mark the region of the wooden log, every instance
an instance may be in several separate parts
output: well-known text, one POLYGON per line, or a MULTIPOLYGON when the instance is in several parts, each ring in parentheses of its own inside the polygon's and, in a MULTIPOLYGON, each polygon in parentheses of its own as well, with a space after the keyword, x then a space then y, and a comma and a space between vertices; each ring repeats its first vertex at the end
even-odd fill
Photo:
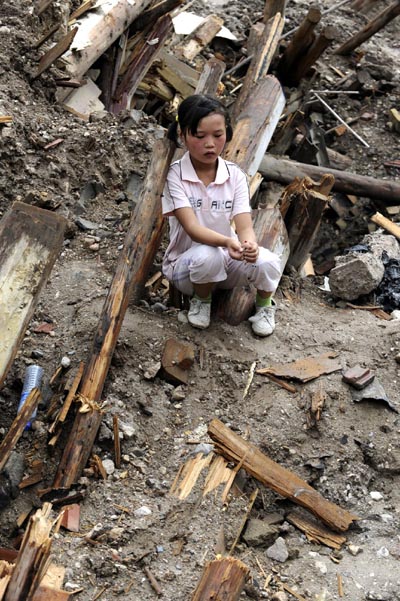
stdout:
POLYGON ((274 76, 269 75, 260 80, 252 88, 247 102, 237 120, 232 141, 227 146, 224 155, 226 159, 236 162, 251 178, 256 173, 277 125, 285 104, 285 98, 280 83, 274 76))
MULTIPOLYGON (((287 231, 281 214, 278 208, 274 207, 272 208, 256 209, 252 211, 253 227, 259 244, 277 254, 281 259, 281 270, 283 271, 289 255, 289 241, 287 231)), ((216 297, 216 310, 219 317, 231 325, 237 325, 250 316, 254 306, 256 291, 254 286, 250 286, 237 287, 227 293, 223 291, 219 292, 216 297)))
POLYGON ((326 167, 320 167, 289 160, 266 155, 263 159, 260 165, 259 170, 266 179, 285 184, 291 183, 297 177, 303 178, 308 175, 311 179, 318 180, 325 174, 332 174, 335 179, 333 190, 349 194, 382 200, 391 205, 397 204, 400 197, 400 183, 388 180, 381 180, 366 176, 356 174, 346 171, 342 171, 326 167))
POLYGON ((24 431, 25 427, 31 419, 34 412, 37 407, 41 397, 40 390, 36 388, 31 391, 21 409, 14 420, 8 432, 0 444, 0 474, 6 465, 12 451, 24 431))
POLYGON ((33 314, 41 290, 44 286, 61 249, 66 222, 64 218, 52 212, 16 201, 0 221, 0 330, 1 334, 0 355, 0 388, 3 383, 7 373, 16 355, 28 324, 33 314))
POLYGON ((137 17, 151 4, 151 0, 137 0, 131 3, 124 0, 110 0, 99 5, 96 10, 84 14, 78 22, 78 31, 71 47, 62 57, 68 75, 74 79, 80 79, 92 65, 114 42, 137 17))
POLYGON ((32 601, 35 593, 48 567, 49 561, 51 542, 50 533, 53 523, 50 518, 51 504, 45 503, 30 519, 27 529, 23 538, 14 569, 11 576, 4 599, 4 601, 32 601))
POLYGON ((394 236, 400 241, 400 226, 389 219, 383 216, 381 213, 377 212, 371 217, 371 221, 378 225, 380 227, 384 229, 394 236))
POLYGON ((134 51, 135 56, 125 73, 115 92, 111 108, 112 113, 117 114, 123 110, 129 108, 131 100, 139 84, 159 54, 172 28, 172 21, 169 15, 163 15, 157 22, 146 40, 143 40, 139 48, 134 51))
POLYGON ((331 175, 324 175, 321 183, 317 184, 309 178, 300 179, 296 178, 293 183, 288 186, 283 194, 282 205, 282 211, 284 211, 285 224, 289 235, 290 255, 286 263, 299 271, 308 258, 321 222, 323 213, 328 206, 329 194, 334 182, 334 177, 331 175))
POLYGON ((185 38, 185 40, 174 48, 174 53, 179 57, 188 61, 192 61, 213 39, 222 27, 224 22, 222 18, 215 14, 208 15, 190 35, 185 38))
POLYGON ((384 27, 395 18, 400 15, 400 0, 396 0, 384 10, 374 19, 368 23, 365 27, 335 50, 334 54, 346 55, 350 53, 384 27))
POLYGON ((268 73, 269 68, 277 48, 284 24, 284 20, 279 12, 277 15, 268 21, 264 27, 262 33, 257 38, 256 51, 252 59, 240 92, 233 109, 232 114, 232 122, 235 123, 249 98, 253 93, 253 87, 260 79, 265 77, 268 73))
POLYGON ((325 51, 337 37, 338 33, 336 27, 332 26, 327 26, 314 41, 306 52, 305 56, 301 58, 298 64, 294 68, 293 72, 288 74, 288 78, 286 81, 293 85, 297 85, 304 76, 306 76, 310 69, 325 51))
POLYGON ((241 561, 232 557, 222 557, 214 560, 208 563, 192 597, 192 601, 208 601, 221 600, 237 601, 239 598, 249 576, 250 572, 249 568, 241 561))
POLYGON ((293 67, 300 57, 304 55, 307 50, 311 45, 315 38, 314 30, 321 18, 321 10, 316 6, 311 6, 305 18, 301 23, 283 54, 277 66, 277 71, 282 81, 286 81, 287 75, 292 72, 293 67))
POLYGON ((266 23, 278 13, 284 18, 285 9, 287 0, 266 0, 264 8, 264 12, 263 19, 264 23, 266 23))
POLYGON ((215 443, 215 451, 234 463, 240 463, 247 472, 261 482, 279 494, 308 509, 335 531, 346 531, 353 522, 358 519, 356 515, 350 513, 322 497, 319 492, 314 489, 306 482, 290 471, 284 468, 264 455, 256 446, 245 440, 226 426, 219 419, 213 419, 208 428, 208 434, 215 443))
POLYGON ((173 155, 174 147, 170 141, 160 140, 155 144, 151 161, 147 173, 141 197, 134 210, 115 272, 99 321, 90 357, 85 370, 80 391, 81 399, 88 404, 89 410, 84 413, 78 412, 55 477, 54 486, 68 488, 79 478, 91 452, 101 421, 102 412, 99 406, 103 388, 126 310, 130 299, 138 300, 161 239, 163 221, 160 200, 167 172, 173 155))

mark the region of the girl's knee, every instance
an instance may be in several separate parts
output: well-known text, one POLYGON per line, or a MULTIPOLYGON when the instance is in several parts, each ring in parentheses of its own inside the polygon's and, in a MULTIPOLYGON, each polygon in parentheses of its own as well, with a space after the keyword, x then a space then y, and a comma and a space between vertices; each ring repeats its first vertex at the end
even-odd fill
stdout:
POLYGON ((191 274, 196 274, 196 281, 200 274, 213 278, 225 268, 224 262, 225 263, 224 255, 220 248, 208 246, 200 246, 195 254, 192 258, 191 264, 189 269, 191 274))

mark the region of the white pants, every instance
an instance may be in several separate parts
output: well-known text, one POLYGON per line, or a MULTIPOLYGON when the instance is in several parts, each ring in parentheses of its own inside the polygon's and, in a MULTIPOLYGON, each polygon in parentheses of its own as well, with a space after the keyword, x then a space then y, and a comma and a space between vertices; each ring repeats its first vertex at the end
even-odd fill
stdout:
POLYGON ((251 263, 235 260, 230 257, 227 249, 200 244, 195 244, 176 260, 173 270, 172 281, 175 287, 183 293, 191 296, 193 292, 193 284, 215 283, 215 288, 230 289, 251 283, 259 290, 270 292, 275 292, 281 277, 281 264, 279 256, 265 248, 259 247, 259 256, 256 263, 251 263))

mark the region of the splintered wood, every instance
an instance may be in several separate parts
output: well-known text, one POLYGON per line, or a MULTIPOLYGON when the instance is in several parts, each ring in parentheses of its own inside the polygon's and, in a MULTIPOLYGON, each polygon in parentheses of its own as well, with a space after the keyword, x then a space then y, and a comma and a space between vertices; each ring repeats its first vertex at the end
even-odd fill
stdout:
POLYGON ((308 483, 270 459, 256 447, 235 433, 215 418, 209 425, 208 433, 215 443, 216 452, 220 454, 226 459, 242 466, 249 474, 279 494, 308 509, 333 529, 339 531, 345 531, 358 517, 322 497, 319 492, 312 488, 308 483))
POLYGON ((231 601, 237 601, 242 592, 250 572, 249 568, 239 560, 229 557, 224 558, 218 558, 208 563, 205 568, 203 574, 190 601, 211 601, 219 599, 225 599, 231 601))
POLYGON ((203 488, 203 496, 207 495, 220 485, 225 484, 231 479, 232 474, 232 470, 227 467, 227 461, 221 457, 211 453, 205 456, 203 453, 199 453, 194 457, 189 459, 180 469, 170 489, 170 493, 182 500, 187 498, 196 484, 203 469, 207 467, 209 468, 203 488))
POLYGON ((311 542, 315 542, 323 544, 334 549, 340 549, 347 539, 344 535, 340 535, 331 531, 317 522, 309 516, 301 515, 295 512, 291 512, 285 519, 304 532, 307 538, 311 542))

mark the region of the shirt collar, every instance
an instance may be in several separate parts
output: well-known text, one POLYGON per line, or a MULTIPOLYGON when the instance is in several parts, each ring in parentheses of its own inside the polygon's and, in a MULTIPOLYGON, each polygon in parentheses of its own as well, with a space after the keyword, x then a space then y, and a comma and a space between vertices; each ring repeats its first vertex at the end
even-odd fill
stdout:
MULTIPOLYGON (((181 160, 181 174, 182 180, 197 182, 201 181, 197 175, 190 158, 188 150, 183 156, 181 160)), ((218 163, 216 176, 215 181, 216 184, 221 184, 225 183, 228 179, 230 174, 225 160, 218 156, 218 163)))

